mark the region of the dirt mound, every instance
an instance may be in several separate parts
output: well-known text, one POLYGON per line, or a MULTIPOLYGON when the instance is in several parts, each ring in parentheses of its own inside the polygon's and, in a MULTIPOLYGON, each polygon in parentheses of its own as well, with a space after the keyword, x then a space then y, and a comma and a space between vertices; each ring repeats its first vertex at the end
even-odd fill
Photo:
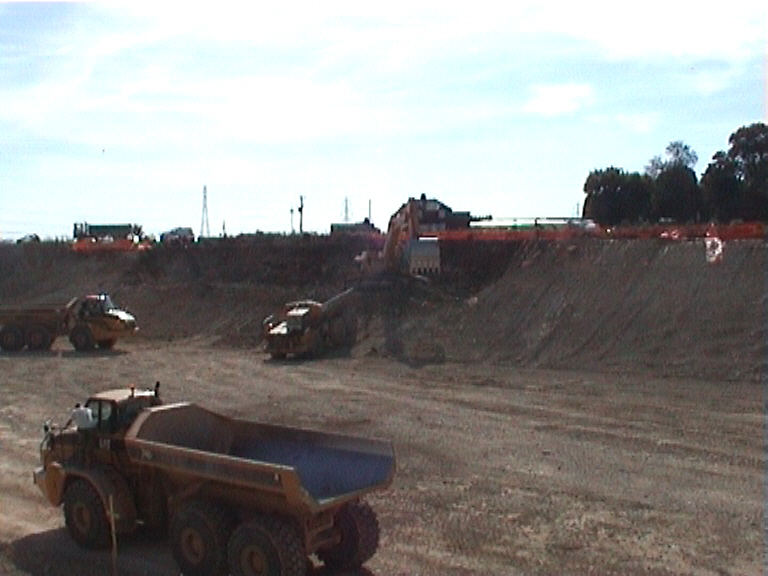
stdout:
POLYGON ((44 243, 40 244, 10 245, 0 245, 0 305, 7 306, 66 302, 74 296, 84 292, 95 293, 102 291, 114 293, 121 286, 123 271, 135 262, 136 254, 118 253, 95 255, 88 256, 72 252, 66 243, 44 243))
MULTIPOLYGON (((765 244, 759 241, 727 243, 723 261, 716 265, 706 263, 703 242, 585 240, 571 245, 546 243, 446 245, 443 254, 446 276, 426 289, 369 295, 354 355, 389 354, 411 363, 450 362, 490 362, 514 366, 638 372, 732 380, 760 380, 764 354, 765 244)), ((225 345, 257 346, 262 319, 285 301, 300 298, 323 300, 341 291, 355 274, 354 256, 367 247, 364 238, 264 236, 220 240, 174 249, 162 248, 144 253, 88 255, 72 254, 64 244, 0 246, 0 306, 64 301, 80 293, 106 291, 138 317, 143 339, 211 338, 225 345)))
POLYGON ((185 247, 158 247, 148 252, 80 254, 72 253, 65 244, 0 245, 0 306, 32 305, 65 302, 74 296, 90 293, 108 292, 118 304, 136 315, 140 325, 140 338, 170 340, 197 336, 212 337, 225 344, 254 346, 261 338, 261 321, 285 301, 302 297, 323 300, 340 291, 355 271, 354 257, 368 246, 364 238, 262 235, 212 240, 185 247))
POLYGON ((441 357, 460 362, 484 361, 529 367, 574 368, 593 370, 648 372, 658 375, 684 375, 718 379, 759 381, 764 362, 765 246, 762 242, 734 242, 726 245, 724 262, 714 265, 706 262, 703 242, 648 241, 587 241, 577 244, 533 244, 517 248, 504 275, 471 297, 459 300, 447 307, 404 319, 400 331, 406 357, 441 357))

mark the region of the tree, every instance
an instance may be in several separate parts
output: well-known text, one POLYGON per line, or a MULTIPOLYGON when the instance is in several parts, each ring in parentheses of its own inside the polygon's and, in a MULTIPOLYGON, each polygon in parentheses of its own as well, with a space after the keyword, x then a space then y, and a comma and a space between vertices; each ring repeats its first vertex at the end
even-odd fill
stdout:
POLYGON ((762 123, 757 123, 742 127, 729 136, 730 149, 726 152, 720 151, 715 154, 702 178, 702 187, 707 207, 712 215, 719 220, 726 221, 737 219, 768 221, 768 126, 762 123))
POLYGON ((729 137, 730 148, 727 155, 734 162, 736 177, 743 185, 745 209, 749 216, 763 221, 768 221, 768 126, 762 123, 756 123, 749 126, 740 128, 729 137))
POLYGON ((649 162, 645 169, 646 174, 655 180, 665 169, 677 166, 682 166, 693 169, 698 161, 698 156, 690 147, 681 141, 673 141, 667 147, 665 152, 668 158, 665 162, 660 156, 654 156, 649 162))
POLYGON ((682 164, 672 164, 665 167, 654 181, 653 190, 651 195, 652 213, 655 219, 671 219, 677 222, 700 221, 703 205, 702 196, 695 172, 690 168, 682 164))
POLYGON ((704 206, 709 217, 720 222, 727 222, 745 217, 744 196, 744 187, 736 174, 736 165, 725 152, 719 151, 713 157, 701 179, 701 184, 704 206))
POLYGON ((666 161, 657 155, 651 159, 645 169, 646 174, 653 182, 653 188, 651 194, 651 215, 655 220, 668 218, 678 222, 683 222, 700 219, 703 209, 703 201, 696 174, 693 169, 698 160, 697 154, 687 145, 681 141, 673 141, 666 148, 666 161))
POLYGON ((634 223, 648 218, 650 211, 650 179, 637 173, 627 173, 618 168, 610 167, 602 170, 593 170, 588 176, 584 185, 584 191, 587 195, 584 206, 583 217, 591 219, 603 225, 614 225, 624 222, 634 223))
POLYGON ((593 170, 588 176, 584 185, 584 191, 587 196, 584 206, 583 216, 603 225, 614 225, 619 222, 616 213, 616 204, 622 173, 620 169, 613 167, 601 170, 593 170))
POLYGON ((651 179, 647 176, 635 172, 627 174, 622 196, 622 203, 624 220, 635 223, 644 221, 648 221, 651 215, 651 201, 653 184, 651 179))

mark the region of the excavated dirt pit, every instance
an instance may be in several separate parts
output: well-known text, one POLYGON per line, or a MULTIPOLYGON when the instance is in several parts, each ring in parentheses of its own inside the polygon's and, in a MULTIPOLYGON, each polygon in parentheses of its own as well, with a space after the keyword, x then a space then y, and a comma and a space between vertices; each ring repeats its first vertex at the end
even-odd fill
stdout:
MULTIPOLYGON (((445 278, 413 289, 370 294, 361 308, 358 344, 350 351, 314 361, 273 362, 260 350, 260 321, 283 301, 299 298, 326 299, 346 287, 354 275, 353 259, 364 243, 329 239, 256 237, 144 254, 75 255, 62 246, 0 246, 0 306, 63 301, 82 292, 106 291, 138 317, 141 333, 108 352, 77 354, 60 338, 49 353, 0 354, 0 492, 0 573, 41 575, 112 574, 111 554, 80 551, 64 531, 61 511, 49 508, 31 480, 44 418, 65 421, 71 407, 95 390, 132 384, 150 387, 159 379, 167 400, 189 400, 234 416, 392 439, 398 451, 398 472, 393 487, 370 498, 383 526, 380 550, 360 574, 375 575, 762 574, 764 569, 764 479, 765 245, 761 242, 727 242, 722 263, 707 264, 702 242, 588 241, 566 244, 444 246, 445 278)), ((122 575, 179 574, 165 545, 140 534, 120 541, 117 572, 122 575)))

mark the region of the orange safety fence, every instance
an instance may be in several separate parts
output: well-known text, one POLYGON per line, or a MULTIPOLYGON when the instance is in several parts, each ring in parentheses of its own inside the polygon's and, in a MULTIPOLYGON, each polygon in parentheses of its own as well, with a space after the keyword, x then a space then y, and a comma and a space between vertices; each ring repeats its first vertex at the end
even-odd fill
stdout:
POLYGON ((680 240, 711 237, 717 237, 724 241, 756 239, 765 239, 765 224, 757 222, 731 224, 665 224, 607 227, 550 226, 514 227, 483 227, 455 230, 433 231, 422 234, 422 237, 431 237, 448 241, 532 241, 536 240, 561 241, 587 237, 610 239, 657 239, 680 240))

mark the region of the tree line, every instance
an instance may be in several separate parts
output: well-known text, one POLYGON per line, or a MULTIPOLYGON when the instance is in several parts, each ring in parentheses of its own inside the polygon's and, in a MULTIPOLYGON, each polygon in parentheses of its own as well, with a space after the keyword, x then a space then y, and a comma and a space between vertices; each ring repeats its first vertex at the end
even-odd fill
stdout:
POLYGON ((729 136, 729 150, 716 152, 699 181, 694 168, 698 160, 695 152, 682 141, 674 141, 667 146, 664 157, 656 156, 650 160, 643 173, 626 171, 615 167, 593 170, 584 183, 585 200, 582 216, 603 225, 654 223, 665 220, 680 223, 751 221, 768 222, 768 127, 761 122, 739 128, 729 136))

